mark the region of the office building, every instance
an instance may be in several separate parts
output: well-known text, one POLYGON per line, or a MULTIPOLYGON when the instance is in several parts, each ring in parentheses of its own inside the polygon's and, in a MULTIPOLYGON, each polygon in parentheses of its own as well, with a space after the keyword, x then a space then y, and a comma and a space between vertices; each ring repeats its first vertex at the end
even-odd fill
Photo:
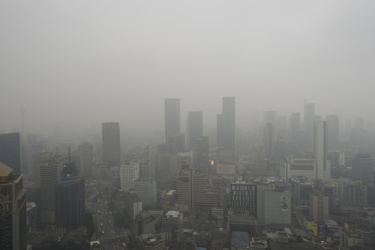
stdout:
MULTIPOLYGON (((169 138, 175 135, 180 133, 180 100, 175 98, 167 98, 169 99, 165 99, 165 142, 168 146, 169 144, 169 138)), ((168 148, 170 148, 169 145, 168 148)))
POLYGON ((257 221, 259 225, 263 226, 272 224, 287 225, 291 225, 291 193, 286 187, 286 183, 277 181, 270 186, 266 185, 257 185, 257 221))
POLYGON ((85 200, 84 179, 80 176, 78 171, 74 162, 70 162, 65 164, 61 173, 61 180, 57 186, 55 190, 56 194, 56 227, 60 228, 75 229, 85 226, 84 218, 85 210, 85 200))
POLYGON ((121 153, 120 146, 120 132, 119 123, 115 122, 108 122, 102 124, 102 147, 103 159, 103 163, 108 166, 119 166, 120 164, 121 156, 120 151, 121 153))
POLYGON ((315 189, 310 193, 309 204, 309 212, 310 216, 315 222, 320 223, 324 223, 324 222, 327 218, 329 214, 329 197, 325 194, 323 190, 319 190, 315 189))
POLYGON ((362 182, 369 185, 373 185, 373 179, 372 174, 373 176, 373 163, 369 155, 367 154, 362 154, 358 153, 360 154, 356 154, 355 158, 353 158, 352 163, 352 180, 355 181, 364 181, 362 182))
POLYGON ((34 202, 26 202, 26 226, 27 234, 28 236, 37 231, 38 221, 38 208, 36 203, 34 202))
POLYGON ((26 248, 26 202, 25 197, 26 189, 23 188, 23 175, 18 173, 0 161, 0 249, 12 249, 17 250, 26 248))
POLYGON ((21 162, 20 141, 20 134, 18 133, 10 133, 8 134, 0 134, 0 162, 2 162, 6 165, 11 168, 16 172, 14 173, 21 173, 21 162))
POLYGON ((120 177, 121 191, 126 192, 131 189, 134 189, 134 181, 138 179, 139 177, 139 164, 131 164, 127 165, 123 164, 120 168, 120 177))
POLYGON ((61 179, 60 173, 62 172, 64 164, 68 162, 68 159, 65 157, 53 154, 49 152, 43 152, 38 155, 36 162, 36 185, 41 191, 41 212, 40 217, 42 223, 55 223, 55 213, 56 203, 55 188, 61 179))
POLYGON ((241 183, 235 183, 231 184, 231 209, 234 211, 238 211, 247 212, 248 214, 256 217, 257 215, 257 187, 255 184, 241 183))
POLYGON ((189 150, 197 151, 196 150, 196 139, 203 136, 203 113, 201 112, 189 112, 187 119, 187 145, 189 150))
POLYGON ((272 123, 275 121, 277 113, 275 112, 277 111, 264 111, 263 116, 263 124, 272 123))
POLYGON ((194 169, 189 169, 187 170, 182 170, 178 179, 177 182, 178 202, 182 211, 192 211, 197 208, 201 201, 205 199, 206 187, 206 177, 204 174, 200 173, 194 169))
POLYGON ((133 189, 125 193, 125 207, 128 214, 133 221, 139 213, 142 212, 143 208, 143 204, 141 200, 136 193, 137 192, 133 189))
POLYGON ((235 151, 235 97, 223 97, 222 104, 222 114, 217 115, 217 135, 218 147, 227 150, 231 152, 231 158, 234 159, 235 151))
POLYGON ((80 159, 80 170, 81 174, 85 179, 89 179, 92 178, 92 170, 94 162, 93 161, 94 154, 93 145, 90 144, 86 142, 78 146, 78 152, 80 159))
POLYGON ((156 181, 150 178, 145 178, 141 179, 138 179, 134 181, 134 188, 136 191, 136 193, 141 200, 143 205, 147 205, 150 206, 154 205, 157 201, 157 192, 156 194, 157 189, 156 185, 156 181))
POLYGON ((327 129, 327 148, 328 152, 338 150, 339 148, 339 120, 338 116, 334 115, 330 115, 326 117, 327 129))
POLYGON ((173 135, 168 138, 168 150, 170 154, 176 154, 180 152, 183 152, 185 148, 185 138, 184 134, 179 133, 173 135))
POLYGON ((325 121, 319 121, 314 123, 313 144, 313 152, 317 166, 317 178, 327 180, 331 179, 330 178, 330 161, 328 160, 327 153, 328 153, 327 148, 327 126, 325 121))
POLYGON ((294 156, 287 156, 284 160, 280 165, 280 174, 282 178, 286 181, 289 181, 292 177, 303 176, 310 180, 315 180, 317 177, 317 165, 315 159, 315 157, 311 154, 305 153, 301 153, 301 154, 294 156))

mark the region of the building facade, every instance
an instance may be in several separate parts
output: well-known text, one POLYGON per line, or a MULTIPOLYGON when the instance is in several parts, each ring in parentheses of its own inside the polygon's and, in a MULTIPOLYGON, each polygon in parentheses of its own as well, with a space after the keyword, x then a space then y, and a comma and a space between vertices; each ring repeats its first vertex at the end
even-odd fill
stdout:
POLYGON ((20 134, 18 133, 11 133, 7 134, 0 134, 0 162, 2 162, 6 165, 13 169, 16 173, 21 173, 21 162, 20 141, 20 134))
POLYGON ((108 122, 102 124, 102 145, 103 163, 109 166, 119 166, 120 164, 121 159, 120 138, 120 130, 119 123, 117 122, 108 122))

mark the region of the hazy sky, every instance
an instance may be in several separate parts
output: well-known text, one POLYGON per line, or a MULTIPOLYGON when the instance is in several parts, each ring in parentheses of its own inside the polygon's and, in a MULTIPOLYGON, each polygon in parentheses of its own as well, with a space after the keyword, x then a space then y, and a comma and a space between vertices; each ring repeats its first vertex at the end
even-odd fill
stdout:
POLYGON ((316 103, 316 113, 323 115, 332 114, 373 118, 375 73, 375 1, 284 1, 103 1, 47 1, 0 1, 0 129, 8 130, 13 127, 21 127, 19 108, 24 105, 26 132, 51 131, 56 124, 63 128, 83 130, 106 121, 120 121, 122 130, 164 129, 164 98, 172 97, 181 98, 181 123, 185 124, 187 111, 203 111, 205 125, 215 128, 216 114, 221 112, 221 97, 226 96, 236 96, 238 128, 252 125, 253 111, 275 110, 279 113, 289 115, 292 111, 302 112, 304 100, 316 103))

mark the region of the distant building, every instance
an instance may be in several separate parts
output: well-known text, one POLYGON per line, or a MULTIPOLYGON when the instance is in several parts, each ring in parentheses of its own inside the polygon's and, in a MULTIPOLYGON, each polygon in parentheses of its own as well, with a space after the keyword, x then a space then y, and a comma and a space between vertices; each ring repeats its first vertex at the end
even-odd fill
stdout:
POLYGON ((306 139, 305 144, 309 145, 311 148, 310 144, 311 146, 313 139, 313 125, 315 121, 315 104, 313 103, 305 103, 304 108, 304 127, 305 137, 306 139))
POLYGON ((10 249, 17 250, 26 248, 26 202, 25 197, 26 189, 23 188, 23 175, 18 173, 0 161, 0 249, 10 249))
POLYGON ((27 202, 26 205, 26 223, 27 235, 30 235, 37 230, 38 220, 38 211, 37 204, 34 202, 27 202))
POLYGON ((185 138, 184 134, 178 133, 179 134, 175 134, 169 137, 168 136, 168 141, 169 153, 172 154, 176 154, 180 152, 183 152, 185 148, 185 138))
POLYGON ((196 206, 198 205, 198 201, 204 199, 204 195, 206 191, 206 176, 203 174, 198 172, 194 169, 188 169, 190 170, 185 170, 181 172, 177 182, 178 202, 182 211, 191 211, 195 210, 196 206))
POLYGON ((369 155, 367 154, 357 154, 353 160, 352 161, 352 179, 355 181, 364 181, 362 182, 370 185, 373 185, 373 177, 372 179, 373 171, 373 163, 369 155))
POLYGON ((80 168, 81 174, 85 179, 89 179, 92 178, 92 169, 94 164, 93 160, 94 158, 94 154, 93 145, 90 144, 86 142, 78 146, 78 153, 80 157, 80 168))
POLYGON ((18 133, 10 133, 8 134, 0 134, 0 162, 2 162, 6 165, 11 168, 16 172, 14 173, 21 173, 21 163, 20 142, 20 134, 18 133))
POLYGON ((334 115, 330 115, 326 117, 327 129, 327 149, 330 153, 330 151, 334 151, 339 149, 339 120, 338 116, 334 115))
POLYGON ((75 163, 72 162, 65 164, 63 169, 61 173, 61 180, 56 187, 56 227, 61 228, 76 229, 84 226, 85 224, 84 218, 85 208, 85 198, 84 179, 80 176, 76 168, 75 163))
POLYGON ((145 234, 147 235, 142 235, 138 237, 143 249, 148 250, 162 250, 166 249, 166 244, 164 238, 159 234, 145 234))
POLYGON ((168 149, 172 149, 171 148, 170 144, 169 146, 170 138, 171 137, 177 134, 180 134, 180 100, 175 98, 168 98, 166 99, 165 100, 165 143, 168 145, 168 149))
POLYGON ((207 136, 201 136, 203 137, 198 137, 195 142, 196 145, 195 148, 196 155, 195 160, 195 165, 197 169, 206 169, 210 166, 209 157, 209 137, 207 136))
POLYGON ((217 115, 217 139, 218 147, 226 149, 231 151, 231 158, 234 159, 235 153, 235 97, 223 97, 222 104, 222 114, 217 115))
POLYGON ((317 178, 327 180, 331 179, 330 178, 330 161, 328 160, 327 135, 327 125, 325 121, 319 121, 314 123, 313 144, 313 152, 317 166, 317 178))
POLYGON ((203 136, 203 113, 201 112, 190 112, 188 113, 187 122, 187 143, 188 149, 195 151, 196 151, 196 141, 198 138, 203 136))
POLYGON ((273 124, 272 123, 268 123, 264 125, 263 140, 263 144, 265 151, 265 158, 268 159, 273 159, 274 155, 275 137, 273 124))
POLYGON ((120 130, 119 123, 117 122, 108 122, 102 124, 102 147, 103 159, 103 163, 109 166, 119 166, 120 164, 121 157, 120 142, 120 130))
POLYGON ((281 163, 280 170, 280 174, 282 178, 286 181, 287 181, 294 176, 304 176, 308 179, 313 180, 317 178, 317 167, 314 156, 310 154, 300 154, 296 156, 290 156, 286 157, 284 161, 281 163))

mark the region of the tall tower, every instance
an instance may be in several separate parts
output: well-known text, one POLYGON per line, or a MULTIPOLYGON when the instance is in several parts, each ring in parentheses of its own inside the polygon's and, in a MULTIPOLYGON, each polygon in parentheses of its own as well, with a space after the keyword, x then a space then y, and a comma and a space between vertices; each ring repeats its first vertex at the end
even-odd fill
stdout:
POLYGON ((63 228, 76 229, 84 226, 85 201, 84 180, 79 174, 79 173, 74 162, 70 162, 64 165, 63 170, 60 175, 61 179, 55 190, 56 194, 56 226, 63 228))
POLYGON ((313 144, 313 154, 314 154, 317 166, 317 178, 322 179, 330 179, 330 162, 327 158, 327 126, 325 121, 319 121, 314 123, 313 144))
POLYGON ((222 104, 222 114, 217 117, 218 144, 218 146, 223 148, 232 152, 232 159, 234 159, 235 153, 235 97, 223 97, 222 104))
POLYGON ((103 163, 109 166, 119 166, 121 158, 120 153, 120 132, 119 123, 117 122, 108 122, 102 124, 102 145, 103 159, 103 163))
POLYGON ((165 141, 167 145, 169 145, 169 141, 171 137, 176 135, 180 133, 180 100, 175 98, 167 98, 169 99, 165 99, 165 141))
POLYGON ((26 249, 26 204, 25 195, 26 191, 23 187, 23 175, 18 174, 12 169, 0 161, 0 249, 26 249))
POLYGON ((55 221, 56 206, 55 205, 56 200, 55 189, 61 179, 60 173, 62 172, 64 164, 67 163, 67 158, 48 152, 44 152, 39 154, 36 160, 36 185, 41 191, 41 216, 40 216, 42 223, 54 223, 55 221))
POLYGON ((339 120, 338 116, 334 115, 330 115, 326 117, 327 129, 327 143, 328 151, 338 150, 339 144, 339 120))
POLYGON ((16 172, 14 173, 20 173, 21 171, 21 163, 20 142, 20 134, 18 133, 11 133, 7 134, 0 134, 0 162, 2 162, 6 165, 11 168, 16 172))
POLYGON ((310 146, 313 140, 313 129, 315 118, 315 104, 313 103, 305 103, 304 110, 304 126, 305 138, 306 138, 305 142, 310 146))
POLYGON ((189 112, 187 119, 187 138, 188 148, 191 150, 195 151, 196 149, 196 139, 203 136, 203 113, 201 112, 189 112))

